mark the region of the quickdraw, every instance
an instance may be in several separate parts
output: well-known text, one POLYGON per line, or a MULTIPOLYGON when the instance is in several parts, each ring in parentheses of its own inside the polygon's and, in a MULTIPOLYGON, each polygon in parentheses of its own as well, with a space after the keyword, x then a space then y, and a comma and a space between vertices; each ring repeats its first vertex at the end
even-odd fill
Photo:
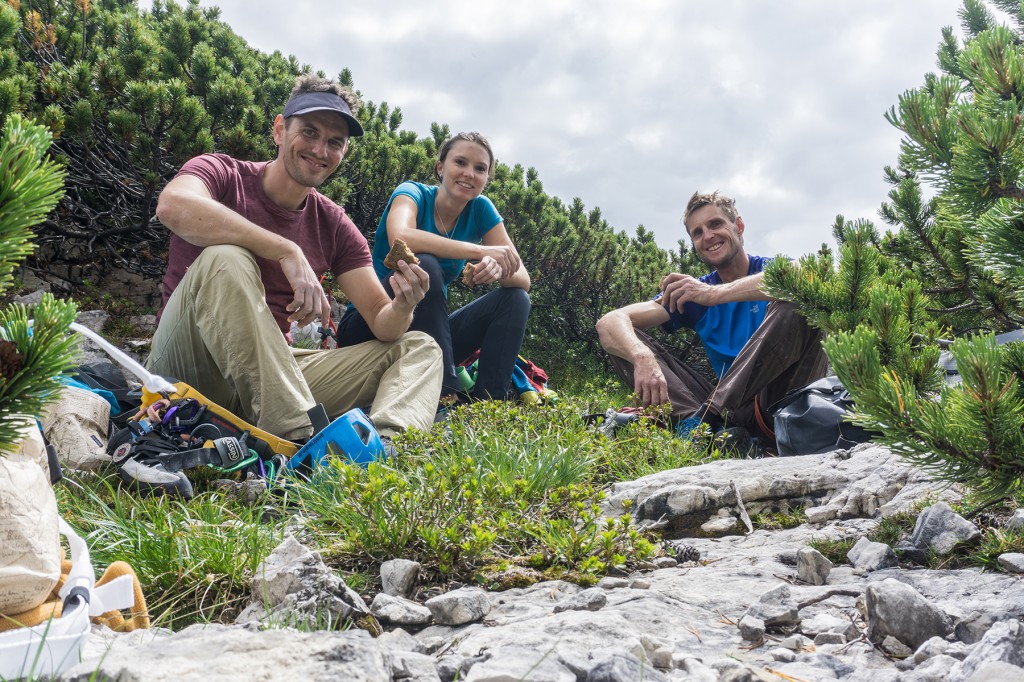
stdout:
POLYGON ((183 471, 199 466, 210 466, 226 474, 235 474, 245 478, 258 477, 271 486, 286 464, 288 458, 273 451, 267 442, 240 428, 194 398, 174 399, 162 398, 142 409, 109 439, 108 450, 122 480, 131 487, 142 492, 176 494, 189 499, 193 494, 192 485, 183 471))

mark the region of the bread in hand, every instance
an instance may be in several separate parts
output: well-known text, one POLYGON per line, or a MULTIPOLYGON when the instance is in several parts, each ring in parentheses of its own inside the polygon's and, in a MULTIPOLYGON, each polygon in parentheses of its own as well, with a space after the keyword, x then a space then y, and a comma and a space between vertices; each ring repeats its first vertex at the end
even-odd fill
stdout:
POLYGON ((385 267, 391 270, 396 270, 398 267, 398 261, 402 260, 411 265, 417 265, 420 261, 411 251, 403 240, 396 238, 393 244, 383 263, 385 267))
POLYGON ((475 269, 475 265, 467 261, 461 275, 463 284, 467 286, 473 286, 473 276, 475 269))

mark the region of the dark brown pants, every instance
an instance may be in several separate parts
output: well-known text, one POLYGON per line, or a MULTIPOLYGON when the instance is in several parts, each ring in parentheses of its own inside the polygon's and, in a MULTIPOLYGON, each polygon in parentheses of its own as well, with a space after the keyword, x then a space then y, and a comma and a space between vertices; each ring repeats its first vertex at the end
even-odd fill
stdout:
MULTIPOLYGON (((696 371, 671 354, 647 333, 636 329, 637 335, 655 354, 667 381, 673 421, 692 416, 707 406, 730 426, 743 426, 755 434, 759 432, 754 401, 756 395, 765 423, 771 424, 765 409, 788 393, 824 376, 827 370, 827 357, 821 349, 821 332, 811 327, 791 302, 774 301, 769 303, 765 319, 716 386, 710 383, 696 371)), ((609 356, 617 373, 631 388, 634 384, 632 364, 622 358, 609 356)))

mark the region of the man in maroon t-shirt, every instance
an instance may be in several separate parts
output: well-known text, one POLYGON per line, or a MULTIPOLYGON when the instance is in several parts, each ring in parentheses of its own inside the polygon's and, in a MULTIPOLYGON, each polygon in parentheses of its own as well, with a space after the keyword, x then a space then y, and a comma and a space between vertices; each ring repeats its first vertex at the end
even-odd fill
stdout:
POLYGON ((273 123, 273 138, 279 149, 277 158, 266 163, 243 162, 221 154, 202 155, 187 162, 160 195, 156 215, 172 232, 159 323, 148 364, 153 371, 185 381, 216 402, 281 438, 302 439, 312 432, 306 410, 321 402, 332 418, 356 406, 370 406, 370 418, 385 437, 411 426, 427 429, 431 425, 441 386, 441 353, 425 333, 407 332, 414 310, 428 288, 429 278, 420 267, 402 262, 390 281, 396 296, 391 299, 375 276, 366 240, 341 208, 315 190, 338 168, 352 136, 362 135, 362 128, 353 114, 354 97, 334 81, 301 75, 284 110, 273 123), (320 283, 320 275, 328 271, 370 325, 377 339, 357 346, 324 351, 289 348, 284 334, 293 322, 303 326, 318 319, 328 321, 332 309, 320 283))

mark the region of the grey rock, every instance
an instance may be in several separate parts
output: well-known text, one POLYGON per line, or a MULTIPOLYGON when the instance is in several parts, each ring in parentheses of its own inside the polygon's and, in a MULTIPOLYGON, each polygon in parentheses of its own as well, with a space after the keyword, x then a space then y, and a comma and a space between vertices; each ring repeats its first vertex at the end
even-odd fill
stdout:
POLYGON ((1003 662, 991 662, 983 665, 969 678, 967 682, 1024 682, 1024 668, 1003 662))
POLYGON ((239 679, 240 671, 259 671, 259 679, 266 682, 290 682, 297 679, 316 681, 350 680, 356 682, 378 682, 391 678, 379 649, 369 634, 362 630, 301 632, 293 630, 265 630, 217 625, 199 625, 189 627, 177 633, 136 646, 121 646, 121 640, 116 640, 108 651, 98 658, 85 660, 62 675, 64 682, 83 682, 96 679, 119 680, 145 680, 149 682, 177 682, 190 679, 225 682, 239 679))
POLYGON ((630 580, 622 578, 606 576, 600 579, 596 585, 596 587, 606 590, 626 588, 630 586, 630 580))
POLYGON ((859 631, 848 615, 842 617, 829 613, 815 613, 812 617, 801 617, 800 628, 801 633, 809 637, 813 638, 822 633, 839 634, 848 640, 853 639, 859 636, 859 631))
POLYGON ((718 673, 712 668, 706 665, 700 660, 694 657, 677 653, 673 657, 673 668, 681 671, 687 675, 686 682, 717 682, 718 678, 718 673))
POLYGON ((605 515, 616 516, 626 512, 626 501, 632 504, 630 512, 641 525, 661 527, 670 537, 692 536, 705 522, 718 517, 719 511, 737 509, 737 490, 750 515, 766 507, 786 503, 807 508, 807 517, 817 524, 838 518, 871 517, 885 508, 890 512, 905 508, 930 491, 940 500, 955 494, 930 480, 927 475, 880 446, 863 446, 850 451, 821 455, 764 459, 753 465, 747 460, 723 460, 703 465, 655 473, 637 480, 614 484, 603 506, 605 515))
POLYGON ((709 662, 710 666, 718 672, 719 676, 719 682, 753 682, 760 677, 754 673, 744 664, 732 659, 718 659, 709 662))
POLYGON ((385 662, 391 671, 391 680, 397 680, 413 682, 441 682, 433 657, 418 653, 406 651, 395 651, 385 654, 385 662))
POLYGON ((261 623, 312 628, 338 627, 346 621, 370 613, 365 602, 325 565, 318 553, 310 550, 289 535, 256 569, 251 586, 251 602, 235 619, 238 624, 261 623))
POLYGON ((486 592, 476 588, 461 588, 432 598, 424 602, 436 622, 443 625, 461 625, 478 621, 482 619, 490 612, 491 606, 486 592))
POLYGON ((41 302, 44 293, 49 291, 49 287, 47 286, 46 291, 40 289, 24 295, 19 295, 14 297, 15 302, 29 307, 37 305, 41 302))
POLYGON ((907 678, 901 673, 896 670, 891 670, 876 668, 867 669, 863 668, 854 671, 853 673, 845 678, 843 682, 907 682, 907 678))
POLYGON ((584 589, 580 592, 567 598, 555 605, 554 609, 554 613, 559 613, 568 610, 578 610, 597 611, 604 607, 607 603, 607 596, 604 590, 597 587, 584 589))
POLYGON ((879 643, 891 635, 912 649, 908 655, 931 637, 944 637, 952 631, 952 624, 948 615, 932 604, 914 588, 892 578, 868 585, 865 595, 869 640, 879 643))
POLYGON ((136 328, 139 333, 150 337, 155 333, 156 327, 156 316, 152 314, 134 315, 130 319, 131 324, 136 328))
POLYGON ((1024 667, 1024 626, 1019 620, 1009 620, 996 623, 987 631, 982 639, 971 650, 963 661, 954 666, 950 673, 950 682, 964 682, 970 679, 985 665, 998 662, 1020 667, 1024 667))
POLYGON ((372 615, 379 619, 393 624, 407 626, 423 626, 429 623, 432 617, 430 609, 413 601, 381 592, 375 596, 370 606, 370 611, 372 615))
POLYGON ((837 632, 821 632, 814 636, 813 643, 817 646, 837 644, 840 645, 847 643, 847 639, 844 634, 837 632))
POLYGON ((778 562, 788 566, 797 567, 797 550, 784 550, 777 555, 778 562))
POLYGON ((984 611, 976 611, 971 613, 957 622, 954 629, 955 638, 960 641, 967 644, 973 644, 979 642, 991 626, 1002 619, 1001 614, 984 611))
POLYGON ((811 585, 822 585, 826 583, 833 566, 832 562, 818 551, 809 547, 805 547, 798 550, 797 555, 797 578, 811 585))
POLYGON ((746 615, 763 621, 766 627, 781 625, 790 625, 799 622, 797 605, 792 598, 790 589, 788 585, 782 584, 770 590, 762 595, 757 603, 753 604, 747 611, 746 615))
POLYGON ((846 679, 856 669, 844 663, 835 656, 828 654, 812 653, 798 656, 795 661, 778 667, 778 671, 792 678, 808 680, 819 680, 846 679))
POLYGON ((1024 531, 1024 508, 1017 508, 1013 513, 1004 523, 1004 528, 1009 531, 1014 532, 1019 532, 1024 531))
POLYGON ((922 548, 915 545, 907 538, 898 542, 894 549, 898 552, 898 555, 902 560, 910 562, 920 566, 927 566, 929 562, 929 552, 926 548, 922 548))
POLYGON ((997 560, 1000 566, 1009 573, 1024 573, 1024 553, 1005 553, 998 556, 997 560))
POLYGON ((791 650, 798 653, 810 647, 812 641, 803 635, 795 634, 785 638, 779 642, 779 647, 791 650))
POLYGON ((438 661, 436 669, 439 676, 443 682, 453 682, 453 680, 464 680, 469 671, 472 667, 489 659, 491 654, 486 653, 476 656, 458 656, 446 655, 438 661))
POLYGON ((954 512, 946 502, 939 502, 921 511, 910 539, 911 544, 920 548, 926 548, 941 556, 949 554, 958 546, 975 542, 981 537, 981 531, 973 524, 954 512))
POLYGON ((640 636, 640 642, 642 649, 643 657, 649 658, 652 653, 668 646, 668 644, 664 639, 650 634, 645 633, 640 636))
POLYGON ((891 635, 886 635, 880 643, 880 647, 889 654, 896 658, 904 659, 912 656, 913 650, 898 638, 891 635))
POLYGON ((957 660, 944 654, 940 654, 928 659, 923 663, 913 668, 912 671, 907 673, 904 678, 908 682, 946 682, 949 678, 950 671, 958 662, 957 660))
POLYGON ((672 648, 666 646, 655 649, 649 653, 649 659, 654 667, 661 670, 670 670, 673 666, 673 656, 674 652, 672 648))
POLYGON ((740 522, 737 517, 730 515, 721 515, 713 518, 701 525, 700 529, 703 534, 708 535, 723 535, 738 532, 740 528, 740 522))
POLYGON ((941 655, 945 655, 961 661, 967 654, 967 646, 960 642, 950 642, 943 638, 935 636, 929 639, 919 646, 914 653, 913 658, 914 662, 919 664, 935 656, 941 655))
POLYGON ((898 566, 898 560, 891 547, 883 543, 869 541, 866 537, 861 537, 847 553, 847 557, 854 567, 868 571, 875 571, 898 566))
POLYGON ((827 584, 832 585, 841 585, 853 582, 856 579, 858 570, 850 566, 839 565, 834 567, 830 572, 827 580, 827 584))
POLYGON ((629 587, 632 589, 643 590, 650 589, 651 583, 647 579, 643 578, 632 578, 629 583, 629 587))
POLYGON ((773 660, 785 663, 795 661, 797 656, 795 651, 791 649, 781 647, 777 647, 769 651, 768 653, 773 660))
MULTIPOLYGON (((77 314, 75 321, 95 332, 99 333, 103 332, 103 328, 110 316, 106 311, 96 310, 82 311, 77 314)), ((88 341, 83 338, 83 342, 92 343, 88 341)))
POLYGON ((669 568, 674 568, 678 566, 678 561, 672 557, 665 556, 661 557, 658 557, 652 561, 655 567, 660 569, 669 568))
POLYGON ((750 642, 759 642, 763 639, 765 632, 765 624, 763 620, 750 615, 744 615, 740 620, 738 624, 739 631, 743 640, 750 642))
POLYGON ((386 631, 376 638, 377 643, 385 652, 398 651, 406 651, 416 653, 426 653, 426 646, 402 628, 395 628, 394 630, 386 631))
POLYGON ((639 680, 654 682, 668 682, 665 674, 654 668, 650 661, 643 661, 635 656, 623 653, 604 657, 591 668, 586 678, 586 682, 635 682, 639 680))
POLYGON ((408 597, 412 594, 419 576, 421 567, 418 562, 402 559, 393 559, 382 563, 380 570, 383 592, 392 596, 408 597))
POLYGON ((473 665, 465 677, 466 682, 517 682, 521 680, 528 682, 576 682, 578 677, 548 652, 540 652, 517 647, 502 647, 489 653, 488 659, 473 665))
POLYGON ((437 676, 441 678, 441 682, 453 682, 453 680, 465 680, 471 668, 476 665, 484 662, 490 658, 490 653, 482 653, 481 655, 473 656, 446 655, 437 661, 437 676))

